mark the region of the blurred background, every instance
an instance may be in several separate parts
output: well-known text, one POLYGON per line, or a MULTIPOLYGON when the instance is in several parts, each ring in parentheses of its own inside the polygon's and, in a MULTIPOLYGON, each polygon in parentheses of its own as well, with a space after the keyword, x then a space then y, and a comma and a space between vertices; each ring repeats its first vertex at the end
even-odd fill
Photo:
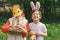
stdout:
MULTIPOLYGON (((7 36, 5 32, 4 34, 1 30, 2 25, 5 23, 7 23, 5 22, 9 19, 8 18, 12 17, 11 6, 15 4, 17 4, 21 5, 21 6, 24 10, 25 15, 29 22, 33 21, 32 20, 30 16, 30 12, 32 11, 30 6, 30 2, 32 1, 36 4, 37 1, 39 1, 41 4, 41 8, 40 9, 42 12, 42 17, 43 15, 41 22, 45 23, 46 26, 48 31, 48 36, 44 38, 46 39, 44 40, 60 40, 60 0, 6 0, 0 0, 0 40, 6 40, 7 36)), ((27 37, 27 40, 29 40, 29 37, 27 37)))

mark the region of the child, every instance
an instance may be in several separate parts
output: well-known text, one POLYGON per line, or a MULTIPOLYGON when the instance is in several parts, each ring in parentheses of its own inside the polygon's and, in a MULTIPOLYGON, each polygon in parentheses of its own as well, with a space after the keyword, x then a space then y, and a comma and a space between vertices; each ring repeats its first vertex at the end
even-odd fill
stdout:
POLYGON ((38 21, 41 20, 42 17, 41 12, 40 10, 39 12, 40 4, 38 1, 36 4, 36 8, 33 2, 31 2, 31 6, 33 11, 32 12, 32 18, 33 22, 29 24, 30 29, 29 34, 30 32, 30 40, 44 40, 44 36, 47 36, 47 30, 45 25, 41 22, 38 21), (38 8, 37 6, 38 4, 38 8), (32 6, 33 6, 33 7, 32 8, 32 6))
POLYGON ((8 21, 6 22, 7 23, 2 26, 2 31, 6 33, 7 33, 7 40, 26 40, 26 38, 28 34, 29 25, 27 20, 24 15, 23 11, 20 7, 19 9, 19 5, 15 4, 16 5, 13 5, 12 9, 13 17, 8 19, 8 21))

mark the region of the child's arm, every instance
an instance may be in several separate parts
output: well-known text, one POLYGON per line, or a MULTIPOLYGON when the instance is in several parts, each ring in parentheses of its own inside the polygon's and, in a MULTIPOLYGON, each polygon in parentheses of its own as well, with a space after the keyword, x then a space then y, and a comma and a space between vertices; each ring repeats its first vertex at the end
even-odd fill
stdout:
POLYGON ((36 33, 32 31, 30 31, 30 40, 36 40, 36 33))
POLYGON ((36 34, 39 36, 47 36, 47 30, 45 25, 43 23, 42 27, 42 31, 36 34))
POLYGON ((6 24, 3 25, 1 29, 2 29, 3 32, 9 32, 9 23, 10 25, 9 19, 6 23, 6 24))
POLYGON ((23 25, 17 25, 18 28, 21 29, 22 32, 26 32, 27 31, 24 27, 23 25), (20 26, 21 26, 21 27, 20 28, 20 26))
POLYGON ((1 28, 3 32, 8 32, 13 30, 13 29, 12 25, 10 28, 10 21, 9 20, 1 27, 3 28, 1 28))
POLYGON ((24 37, 28 36, 29 27, 29 23, 27 21, 26 26, 26 30, 25 28, 26 32, 23 34, 21 35, 24 37))
POLYGON ((33 35, 37 34, 36 33, 32 31, 29 31, 30 36, 33 35))
POLYGON ((40 32, 35 35, 39 36, 47 36, 47 32, 40 32))

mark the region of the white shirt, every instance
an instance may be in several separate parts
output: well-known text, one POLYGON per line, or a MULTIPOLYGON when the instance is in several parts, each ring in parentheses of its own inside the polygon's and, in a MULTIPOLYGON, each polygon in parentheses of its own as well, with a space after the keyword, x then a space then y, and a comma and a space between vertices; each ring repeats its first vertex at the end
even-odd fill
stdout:
MULTIPOLYGON (((33 22, 29 24, 30 30, 36 32, 34 33, 43 32, 47 32, 46 26, 42 23, 40 22, 37 24, 36 24, 33 22)), ((44 36, 38 36, 40 37, 36 37, 36 40, 44 40, 44 36)))

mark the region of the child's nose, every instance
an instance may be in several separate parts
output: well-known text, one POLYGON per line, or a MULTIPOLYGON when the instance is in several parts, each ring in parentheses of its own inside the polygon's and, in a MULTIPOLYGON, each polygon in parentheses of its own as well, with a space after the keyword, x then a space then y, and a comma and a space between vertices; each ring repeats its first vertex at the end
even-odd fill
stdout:
POLYGON ((35 16, 37 16, 36 13, 35 16))

